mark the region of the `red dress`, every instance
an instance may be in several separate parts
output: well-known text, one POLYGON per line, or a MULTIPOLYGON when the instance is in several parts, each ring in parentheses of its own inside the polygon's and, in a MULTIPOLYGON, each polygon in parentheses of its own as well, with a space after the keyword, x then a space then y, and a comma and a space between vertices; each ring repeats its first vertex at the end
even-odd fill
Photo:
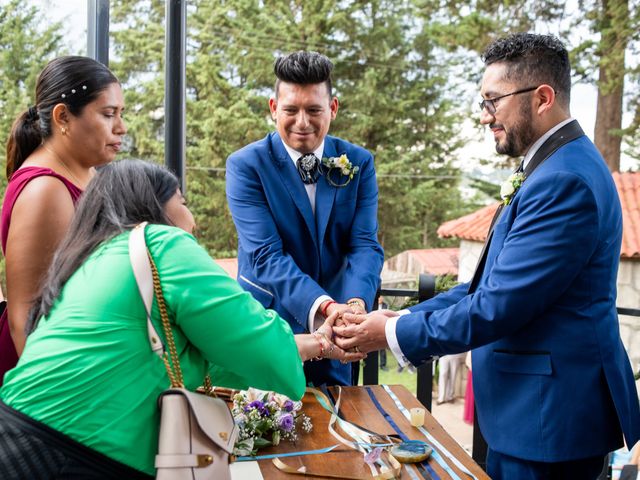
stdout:
POLYGON ((474 421, 474 399, 472 377, 472 372, 470 369, 468 372, 466 388, 464 402, 463 421, 468 424, 473 425, 474 421))
MULTIPOLYGON (((35 167, 24 167, 14 172, 10 179, 5 193, 0 220, 0 230, 2 249, 3 253, 5 253, 11 218, 11 214, 15 203, 18 197, 28 182, 37 177, 42 176, 51 176, 60 179, 66 187, 75 205, 82 192, 82 190, 65 178, 52 170, 47 168, 35 167)), ((7 316, 7 310, 6 307, 0 318, 0 386, 5 373, 16 365, 18 358, 11 336, 7 316)))

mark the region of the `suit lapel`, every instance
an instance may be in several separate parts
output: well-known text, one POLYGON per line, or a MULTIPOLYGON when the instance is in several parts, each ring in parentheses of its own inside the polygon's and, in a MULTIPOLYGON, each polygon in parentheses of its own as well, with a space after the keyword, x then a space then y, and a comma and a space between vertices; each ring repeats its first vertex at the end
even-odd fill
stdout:
MULTIPOLYGON (((529 162, 524 170, 525 179, 531 175, 535 169, 561 147, 566 144, 585 135, 578 122, 575 120, 562 127, 547 139, 540 147, 529 162)), ((501 203, 496 211, 493 219, 475 271, 469 287, 469 293, 473 293, 476 290, 485 267, 487 257, 490 244, 492 239, 493 229, 505 205, 501 203)))
MULTIPOLYGON (((315 210, 316 223, 318 235, 318 244, 322 245, 328 222, 333 206, 336 194, 336 188, 330 185, 327 180, 325 175, 321 175, 317 183, 315 210)), ((325 138, 323 157, 335 157, 337 154, 333 140, 326 136, 325 138)))
POLYGON ((575 119, 558 130, 541 145, 527 165, 524 171, 526 177, 530 176, 533 171, 544 161, 562 146, 584 135, 584 133, 579 124, 575 119))
POLYGON ((291 198, 303 217, 312 238, 316 241, 316 226, 314 217, 306 190, 294 165, 289 155, 285 149, 281 139, 278 134, 274 132, 269 137, 270 155, 281 178, 291 198))

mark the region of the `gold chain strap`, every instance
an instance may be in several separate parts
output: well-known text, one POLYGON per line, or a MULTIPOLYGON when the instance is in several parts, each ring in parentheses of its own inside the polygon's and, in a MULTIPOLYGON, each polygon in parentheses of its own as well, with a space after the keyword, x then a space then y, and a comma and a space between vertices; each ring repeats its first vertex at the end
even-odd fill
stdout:
POLYGON ((155 263, 150 253, 147 248, 147 254, 149 259, 153 277, 153 283, 156 299, 160 313, 163 327, 170 355, 165 351, 163 355, 163 359, 171 384, 171 388, 184 388, 184 383, 174 338, 168 316, 158 273, 155 263), (169 361, 169 355, 171 358, 171 364, 169 361))
MULTIPOLYGON (((163 359, 171 384, 171 388, 184 388, 184 382, 178 356, 173 333, 171 328, 164 298, 156 265, 150 253, 147 248, 147 254, 150 262, 152 273, 154 290, 169 351, 169 354, 165 351, 163 355, 163 359), (171 358, 171 364, 169 361, 169 355, 171 358)), ((204 380, 204 390, 207 395, 214 396, 210 376, 207 374, 204 380)))

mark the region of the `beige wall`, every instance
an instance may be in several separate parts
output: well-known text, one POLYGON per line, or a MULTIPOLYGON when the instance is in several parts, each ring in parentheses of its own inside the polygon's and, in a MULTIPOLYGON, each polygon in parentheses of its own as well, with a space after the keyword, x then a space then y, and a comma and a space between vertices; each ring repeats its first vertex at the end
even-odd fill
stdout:
POLYGON ((481 253, 483 244, 479 242, 473 241, 462 240, 460 244, 458 272, 458 280, 461 282, 467 282, 471 280, 481 253))
MULTIPOLYGON (((617 305, 621 307, 640 309, 640 261, 623 259, 620 263, 618 274, 618 290, 617 305)), ((629 355, 634 371, 640 370, 640 317, 622 315, 619 317, 621 337, 629 355)))

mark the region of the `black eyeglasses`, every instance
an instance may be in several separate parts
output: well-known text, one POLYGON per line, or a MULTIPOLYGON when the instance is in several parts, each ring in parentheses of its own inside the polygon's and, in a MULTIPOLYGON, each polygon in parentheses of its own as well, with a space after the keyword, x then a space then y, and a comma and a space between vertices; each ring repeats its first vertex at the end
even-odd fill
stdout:
POLYGON ((496 101, 506 97, 528 92, 532 91, 538 88, 538 86, 533 86, 535 87, 530 87, 525 89, 519 90, 503 95, 499 96, 489 99, 485 99, 478 103, 481 111, 486 108, 487 112, 491 115, 495 114, 497 109, 495 103, 496 101))

